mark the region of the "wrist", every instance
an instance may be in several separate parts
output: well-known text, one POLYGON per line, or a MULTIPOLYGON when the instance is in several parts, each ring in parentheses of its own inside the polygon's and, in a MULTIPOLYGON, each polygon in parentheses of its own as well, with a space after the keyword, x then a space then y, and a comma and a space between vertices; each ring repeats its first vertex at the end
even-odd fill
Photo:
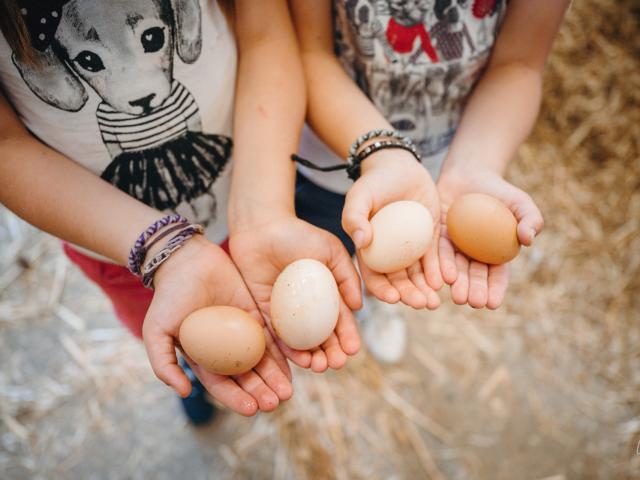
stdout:
POLYGON ((368 172, 383 169, 394 168, 411 169, 415 167, 422 168, 421 165, 411 153, 405 150, 392 148, 394 149, 390 149, 380 150, 372 154, 363 161, 361 165, 361 171, 363 175, 368 172))
POLYGON ((222 248, 208 240, 202 235, 195 235, 186 241, 182 247, 173 252, 169 258, 159 267, 154 276, 154 285, 156 290, 161 287, 164 281, 174 276, 177 272, 184 271, 184 269, 191 269, 191 266, 206 263, 210 265, 228 258, 226 254, 222 248))
POLYGON ((229 204, 228 219, 228 224, 230 235, 243 231, 254 229, 263 225, 271 223, 283 218, 295 218, 296 216, 293 200, 290 202, 278 202, 270 203, 257 201, 253 202, 245 200, 241 202, 233 202, 229 204))

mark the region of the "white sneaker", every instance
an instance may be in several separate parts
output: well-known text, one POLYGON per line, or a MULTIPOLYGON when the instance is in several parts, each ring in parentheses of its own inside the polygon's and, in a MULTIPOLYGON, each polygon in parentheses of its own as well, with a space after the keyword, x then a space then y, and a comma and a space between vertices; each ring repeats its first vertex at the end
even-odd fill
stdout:
POLYGON ((363 295, 363 306, 356 316, 358 320, 364 341, 372 355, 381 363, 391 364, 399 362, 405 353, 407 342, 407 325, 397 305, 385 303, 372 296, 363 295))

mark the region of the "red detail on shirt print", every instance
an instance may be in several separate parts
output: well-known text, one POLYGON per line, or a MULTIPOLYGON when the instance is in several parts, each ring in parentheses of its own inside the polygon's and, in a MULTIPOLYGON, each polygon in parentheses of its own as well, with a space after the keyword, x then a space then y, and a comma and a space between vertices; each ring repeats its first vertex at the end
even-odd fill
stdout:
POLYGON ((479 19, 483 18, 489 14, 494 10, 497 0, 475 0, 472 7, 472 11, 474 16, 479 19))
POLYGON ((438 56, 432 44, 428 33, 424 25, 421 23, 409 26, 404 26, 398 23, 392 18, 389 22, 387 27, 386 34, 387 39, 395 52, 400 53, 411 53, 416 37, 420 37, 421 43, 421 47, 424 52, 434 63, 438 61, 438 56))

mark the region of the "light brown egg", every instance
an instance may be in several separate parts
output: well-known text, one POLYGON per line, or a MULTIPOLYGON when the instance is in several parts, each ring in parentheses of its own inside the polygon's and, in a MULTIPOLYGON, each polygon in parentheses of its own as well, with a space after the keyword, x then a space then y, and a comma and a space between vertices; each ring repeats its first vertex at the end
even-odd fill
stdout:
POLYGON ((373 238, 371 244, 360 251, 362 259, 370 269, 380 273, 393 273, 407 268, 423 256, 429 247, 433 233, 433 219, 427 208, 420 203, 413 201, 398 201, 389 204, 380 209, 370 220, 373 231, 373 238))
POLYGON ((213 306, 198 310, 190 314, 182 323, 179 334, 180 343, 186 354, 207 371, 222 375, 236 375, 249 371, 262 359, 265 349, 265 340, 262 326, 256 320, 243 310, 229 306, 213 306))
POLYGON ((493 197, 479 193, 470 193, 458 197, 452 204, 447 213, 447 228, 449 236, 457 248, 468 256, 478 261, 489 264, 503 264, 515 258, 519 252, 520 246, 517 236, 517 220, 507 206, 493 197))

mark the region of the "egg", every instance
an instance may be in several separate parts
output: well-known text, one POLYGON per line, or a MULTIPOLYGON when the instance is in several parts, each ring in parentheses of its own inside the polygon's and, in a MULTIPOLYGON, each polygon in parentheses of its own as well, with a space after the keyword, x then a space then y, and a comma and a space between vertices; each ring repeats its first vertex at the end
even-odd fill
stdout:
POLYGON ((373 231, 373 238, 371 243, 360 251, 362 260, 370 269, 380 273, 392 273, 407 268, 423 256, 429 247, 433 233, 433 219, 428 209, 420 203, 413 201, 398 201, 389 204, 380 209, 370 220, 373 231))
POLYGON ((479 193, 470 193, 458 197, 452 204, 447 213, 447 228, 449 236, 457 248, 468 256, 478 261, 489 264, 503 264, 515 258, 519 252, 520 246, 517 236, 517 220, 507 206, 493 197, 479 193))
POLYGON ((263 328, 258 322, 246 312, 238 308, 227 306, 213 306, 200 309, 187 316, 180 326, 179 337, 181 345, 187 355, 207 371, 222 375, 236 375, 250 371, 263 357, 265 350, 265 340, 263 328))
POLYGON ((318 346, 328 339, 335 328, 339 314, 340 296, 336 282, 330 270, 322 263, 313 259, 300 259, 290 264, 281 272, 273 286, 270 303, 271 324, 277 336, 281 338, 289 347, 299 350, 307 350, 318 346))

